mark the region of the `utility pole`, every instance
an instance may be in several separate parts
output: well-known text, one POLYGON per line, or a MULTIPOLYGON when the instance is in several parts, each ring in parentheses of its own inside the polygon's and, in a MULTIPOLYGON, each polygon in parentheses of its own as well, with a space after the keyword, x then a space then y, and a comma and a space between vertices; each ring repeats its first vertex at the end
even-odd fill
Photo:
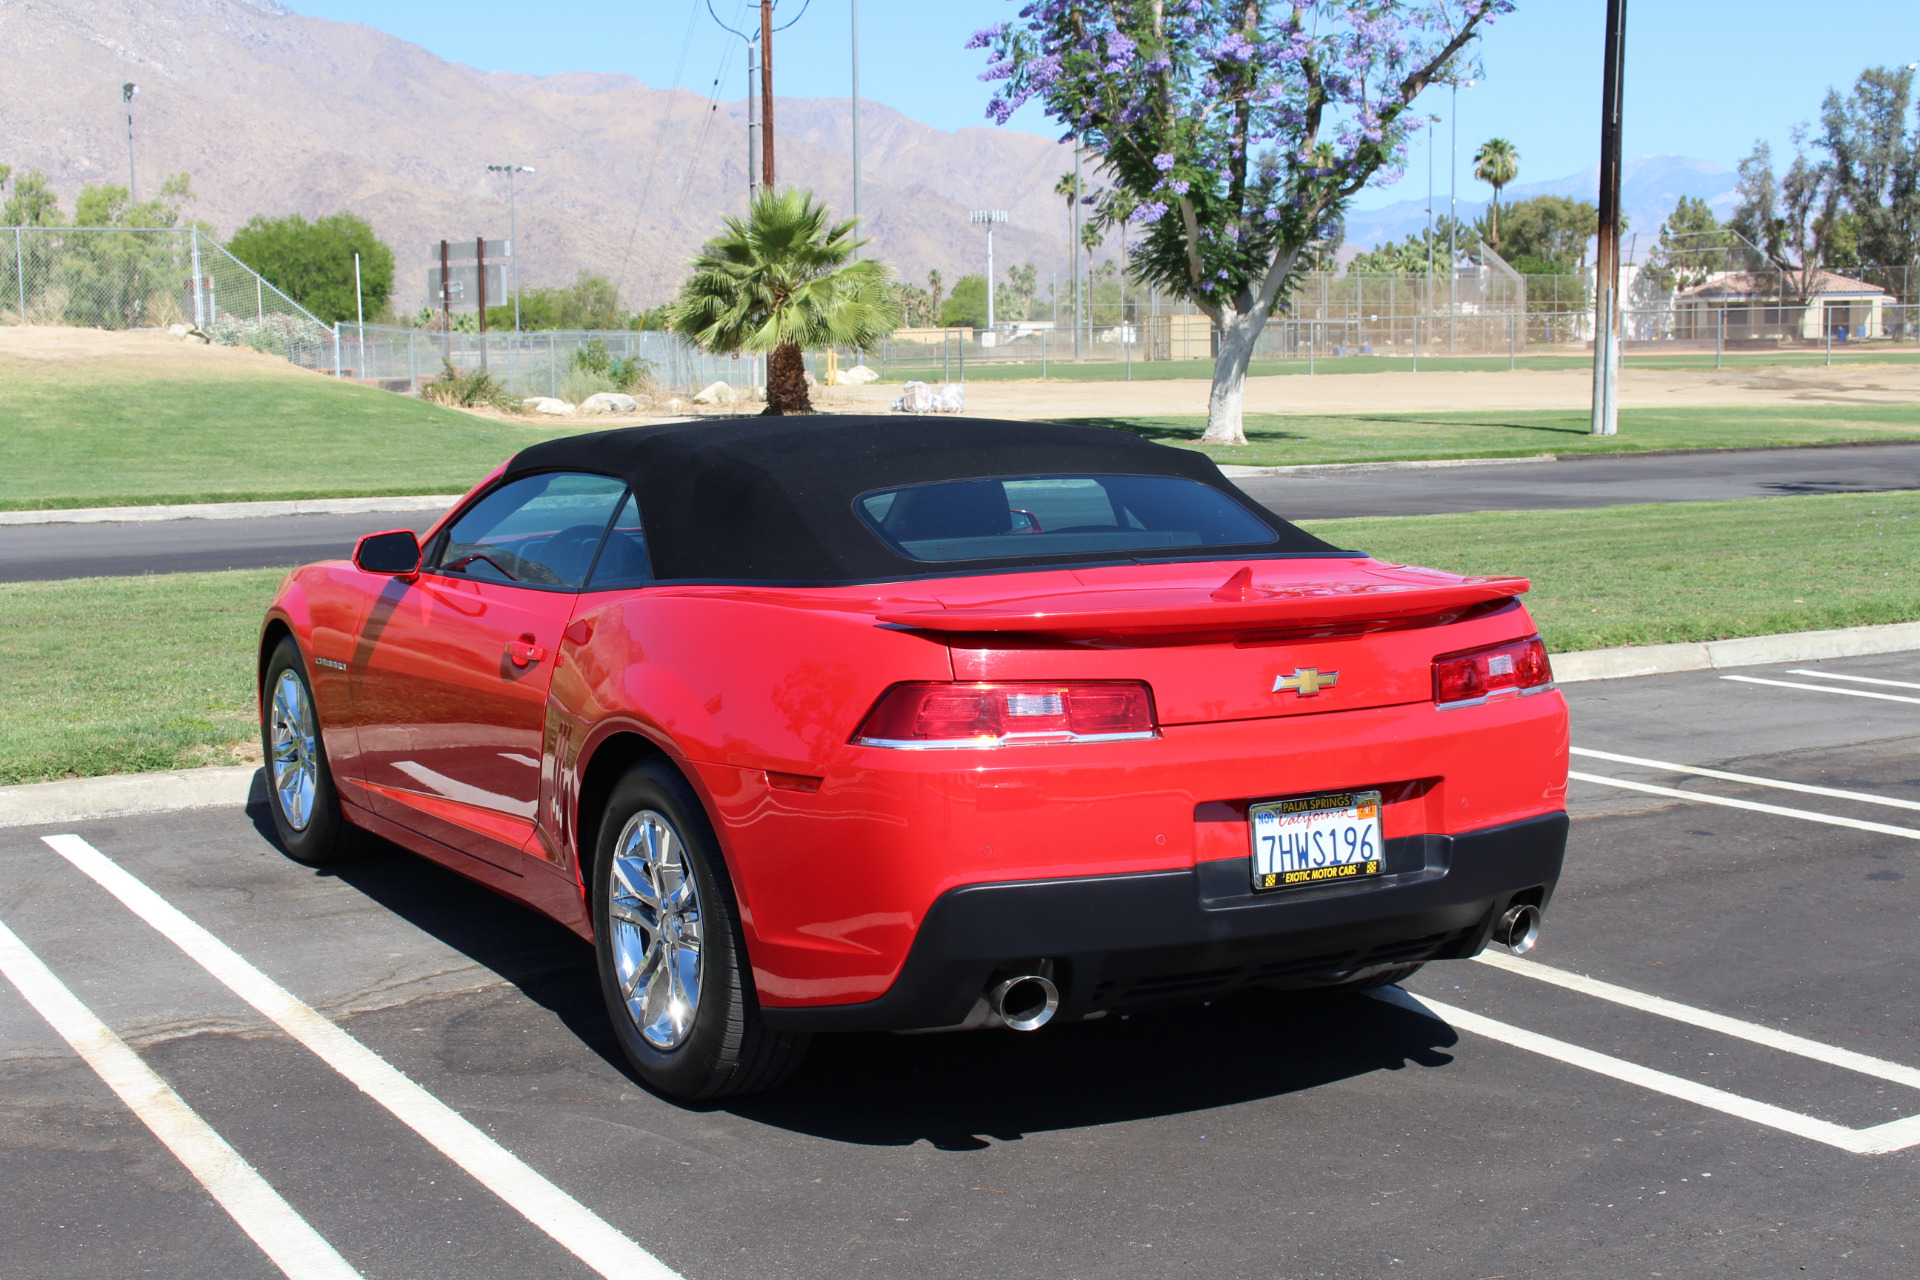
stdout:
MULTIPOLYGON (((861 199, 861 148, 858 26, 857 0, 850 0, 851 20, 851 137, 853 218, 856 224, 856 234, 861 231, 862 204, 861 199)), ((853 254, 857 260, 860 252, 857 244, 853 254)), ((988 300, 991 306, 991 291, 988 300)))
POLYGON ((129 204, 138 204, 134 157, 134 132, 132 106, 133 97, 139 92, 138 85, 129 81, 122 85, 123 99, 126 108, 129 164, 129 204))
POLYGON ((762 147, 762 181, 769 194, 775 190, 775 144, 772 41, 774 0, 760 0, 761 22, 761 54, 760 59, 762 106, 761 115, 762 147))
POLYGON ((508 255, 511 274, 511 286, 514 297, 514 328, 517 335, 521 330, 520 299, 521 288, 517 268, 517 222, 514 199, 514 176, 518 173, 536 173, 535 167, 515 164, 497 164, 486 166, 492 172, 503 172, 507 175, 509 187, 510 233, 508 244, 508 255))
POLYGON ((1006 210, 975 210, 970 213, 970 222, 977 225, 985 225, 987 233, 987 329, 990 334, 995 331, 993 242, 993 231, 996 224, 1004 223, 1009 219, 1006 210))
POLYGON ((1596 256, 1596 313, 1591 435, 1617 434, 1620 308, 1618 296, 1619 276, 1619 240, 1622 113, 1626 0, 1607 0, 1600 170, 1600 202, 1596 256))

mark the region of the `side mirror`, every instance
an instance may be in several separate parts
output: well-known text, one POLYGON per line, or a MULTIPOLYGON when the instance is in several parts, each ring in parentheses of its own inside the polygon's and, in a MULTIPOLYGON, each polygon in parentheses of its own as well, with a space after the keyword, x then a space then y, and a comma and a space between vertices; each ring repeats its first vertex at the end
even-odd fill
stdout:
POLYGON ((352 556, 354 565, 364 572, 403 576, 417 573, 420 567, 421 549, 415 532, 402 529, 364 535, 357 543, 352 556))

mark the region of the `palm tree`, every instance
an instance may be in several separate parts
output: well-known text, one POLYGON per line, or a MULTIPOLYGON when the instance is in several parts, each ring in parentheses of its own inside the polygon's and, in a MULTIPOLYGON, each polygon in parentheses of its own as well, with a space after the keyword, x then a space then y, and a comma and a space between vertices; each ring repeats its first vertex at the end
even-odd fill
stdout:
POLYGON ((1517 176, 1518 153, 1513 143, 1501 138, 1493 138, 1482 144, 1474 154, 1474 177, 1492 187, 1494 191, 1491 213, 1492 242, 1497 250, 1499 243, 1499 202, 1501 190, 1517 176))
POLYGON ((853 260, 853 253, 866 242, 853 240, 854 220, 832 223, 829 209, 814 202, 811 191, 789 189, 779 193, 764 191, 753 200, 746 218, 726 217, 721 232, 702 246, 668 311, 668 326, 710 352, 768 351, 766 415, 812 413, 806 380, 803 350, 827 346, 867 346, 899 325, 899 304, 886 267, 872 259, 853 260))

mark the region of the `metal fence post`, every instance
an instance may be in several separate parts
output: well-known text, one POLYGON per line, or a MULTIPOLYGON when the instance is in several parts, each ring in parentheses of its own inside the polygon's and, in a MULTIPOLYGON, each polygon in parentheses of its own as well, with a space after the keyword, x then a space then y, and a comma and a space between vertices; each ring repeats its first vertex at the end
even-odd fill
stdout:
POLYGON ((204 288, 198 231, 195 227, 191 232, 191 263, 193 275, 194 318, 196 328, 204 328, 208 318, 204 314, 204 288))
POLYGON ((343 377, 340 335, 340 326, 337 321, 333 326, 334 375, 337 379, 343 377))
POLYGON ((1723 359, 1725 316, 1725 308, 1716 308, 1716 371, 1722 368, 1723 359))
POLYGON ((1832 355, 1832 341, 1833 327, 1829 317, 1828 309, 1824 303, 1821 308, 1820 317, 1822 326, 1825 331, 1825 364, 1831 367, 1832 355))
POLYGON ((20 325, 27 325, 26 298, 24 284, 24 262, 22 230, 16 226, 15 230, 16 246, 16 263, 20 325))
POLYGON ((1516 366, 1516 331, 1514 318, 1510 313, 1509 318, 1509 371, 1514 371, 1516 366))

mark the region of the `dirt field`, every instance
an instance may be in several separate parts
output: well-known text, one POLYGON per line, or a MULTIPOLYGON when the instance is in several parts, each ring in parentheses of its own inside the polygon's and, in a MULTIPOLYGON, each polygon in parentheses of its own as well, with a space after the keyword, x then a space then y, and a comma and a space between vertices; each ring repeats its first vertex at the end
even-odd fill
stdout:
MULTIPOLYGON (((1350 414, 1464 410, 1579 409, 1591 403, 1591 377, 1585 371, 1435 372, 1249 378, 1245 406, 1248 413, 1350 414)), ((1796 404, 1858 405, 1920 402, 1920 366, 1852 364, 1827 368, 1773 368, 1714 371, 1622 370, 1621 404, 1624 408, 1796 404)), ((0 371, 12 360, 43 370, 92 364, 117 376, 234 378, 317 375, 251 350, 186 343, 153 332, 118 332, 50 327, 2 327, 0 331, 0 371)), ((1064 417, 1205 414, 1208 383, 1197 380, 977 382, 967 385, 968 414, 1017 419, 1064 417)), ((816 389, 816 402, 821 409, 844 412, 884 412, 901 393, 898 384, 816 389)), ((610 426, 643 419, 600 418, 559 420, 610 426)), ((742 405, 711 409, 710 413, 738 413, 742 405)))
POLYGON ((22 372, 84 375, 91 368, 117 379, 145 376, 170 378, 199 377, 212 379, 293 376, 305 378, 319 376, 275 356, 263 354, 246 347, 225 347, 183 342, 157 331, 110 331, 49 326, 0 326, 0 371, 15 360, 25 367, 22 372))
MULTIPOLYGON (((1454 410, 1576 409, 1591 405, 1591 374, 1581 370, 1555 371, 1394 373, 1249 378, 1244 409, 1250 413, 1336 414, 1454 410)), ((1920 402, 1920 365, 1854 365, 1829 368, 1787 368, 1708 371, 1622 370, 1621 403, 1626 409, 1709 405, 1864 404, 1920 402)), ((1064 416, 1151 416, 1206 413, 1208 383, 1199 379, 1127 382, 1000 382, 967 384, 967 406, 970 414, 1018 419, 1064 416)), ((896 385, 823 389, 822 407, 882 411, 900 394, 896 385)))

